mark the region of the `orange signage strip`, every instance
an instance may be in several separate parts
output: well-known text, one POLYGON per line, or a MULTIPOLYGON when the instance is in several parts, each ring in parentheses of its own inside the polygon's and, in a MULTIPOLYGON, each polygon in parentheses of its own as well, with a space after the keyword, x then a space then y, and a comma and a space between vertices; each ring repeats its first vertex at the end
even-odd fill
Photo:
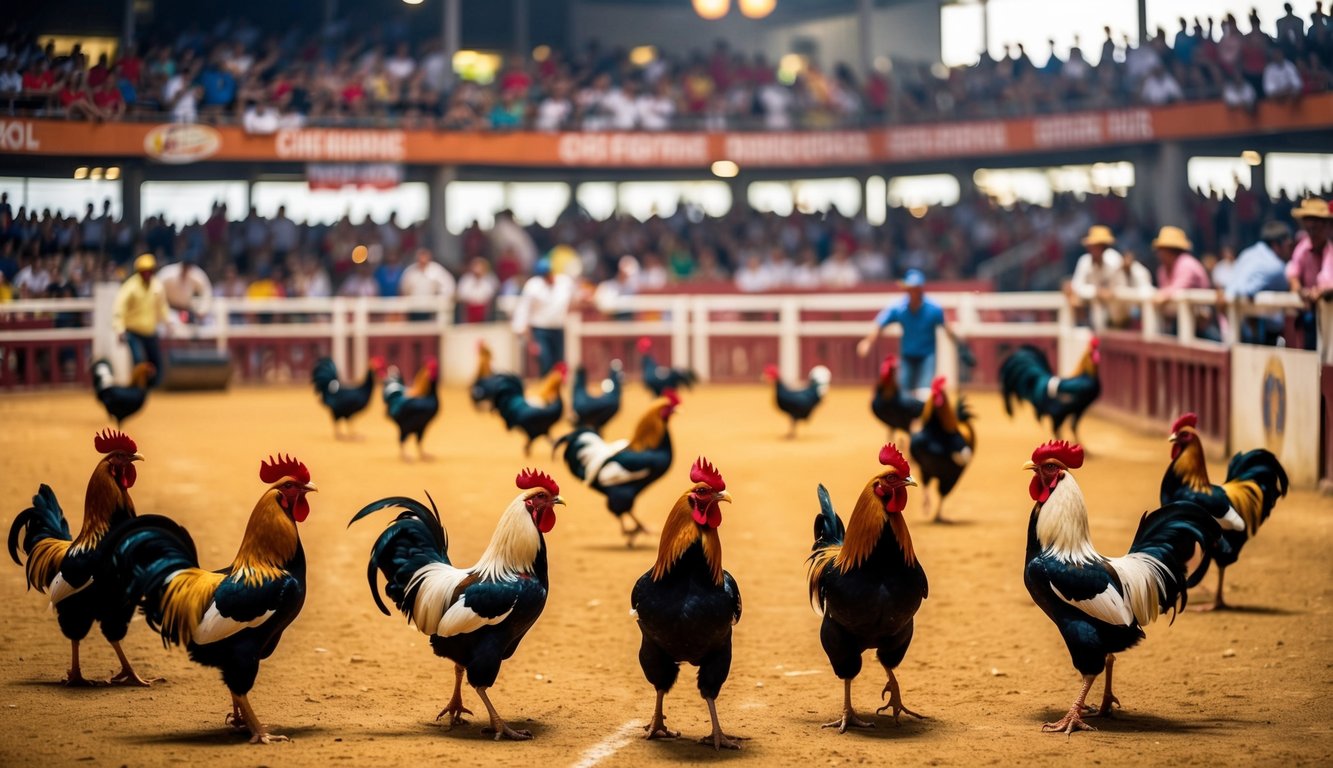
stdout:
POLYGON ((453 133, 422 130, 309 128, 264 135, 248 135, 238 127, 191 124, 89 123, 19 119, 0 119, 0 155, 30 155, 81 158, 144 158, 172 164, 212 161, 338 162, 593 168, 707 168, 714 160, 732 160, 743 168, 853 167, 885 163, 940 159, 956 159, 1180 140, 1333 129, 1333 95, 1311 95, 1295 105, 1263 103, 1255 114, 1228 109, 1218 101, 1156 108, 1145 107, 1019 119, 930 124, 861 131, 708 133, 654 132, 485 132, 453 133))

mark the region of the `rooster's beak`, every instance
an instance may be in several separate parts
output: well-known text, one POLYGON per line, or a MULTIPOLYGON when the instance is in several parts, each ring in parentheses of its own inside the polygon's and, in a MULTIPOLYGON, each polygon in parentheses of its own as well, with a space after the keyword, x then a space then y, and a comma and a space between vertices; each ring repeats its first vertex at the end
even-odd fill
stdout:
POLYGON ((557 495, 552 499, 552 505, 565 505, 566 503, 563 498, 557 495))
POLYGON ((1169 443, 1173 443, 1177 442, 1177 433, 1173 433, 1168 436, 1167 440, 1169 443))
POLYGON ((1037 465, 1033 461, 1029 461, 1022 465, 1021 469, 1025 471, 1034 471, 1037 469, 1037 465))
POLYGON ((128 457, 129 461, 133 462, 134 461, 146 461, 145 457, 137 453, 134 453, 128 457))
POLYGON ((715 500, 719 502, 725 502, 730 503, 732 502, 732 498, 730 494, 724 490, 719 492, 715 496, 715 500))
POLYGON ((307 483, 302 486, 303 490, 307 492, 318 492, 318 488, 316 487, 314 483, 307 483))
POLYGON ((918 487, 918 484, 912 477, 908 476, 903 479, 903 483, 905 486, 918 487))

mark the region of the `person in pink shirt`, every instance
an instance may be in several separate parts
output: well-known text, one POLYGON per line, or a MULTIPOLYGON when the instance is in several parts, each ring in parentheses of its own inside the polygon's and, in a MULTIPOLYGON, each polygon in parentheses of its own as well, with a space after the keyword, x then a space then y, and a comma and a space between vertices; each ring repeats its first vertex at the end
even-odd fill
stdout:
POLYGON ((1333 294, 1333 244, 1328 237, 1333 229, 1333 215, 1328 202, 1320 199, 1306 199, 1292 213, 1293 217, 1300 221, 1305 237, 1300 238, 1293 251, 1291 261, 1287 264, 1286 274, 1292 291, 1301 296, 1309 305, 1299 314, 1305 349, 1314 349, 1316 345, 1316 312, 1315 303, 1325 296, 1333 294))
MULTIPOLYGON (((1158 290, 1155 300, 1159 307, 1165 307, 1179 292, 1194 289, 1207 289, 1212 287, 1208 273, 1199 260, 1189 253, 1192 249, 1192 244, 1182 229, 1172 226, 1164 226, 1152 243, 1159 262, 1157 273, 1158 290)), ((1196 318, 1196 335, 1207 338, 1220 339, 1212 317, 1204 308, 1196 318)), ((1165 327, 1174 334, 1174 313, 1166 318, 1165 327)))

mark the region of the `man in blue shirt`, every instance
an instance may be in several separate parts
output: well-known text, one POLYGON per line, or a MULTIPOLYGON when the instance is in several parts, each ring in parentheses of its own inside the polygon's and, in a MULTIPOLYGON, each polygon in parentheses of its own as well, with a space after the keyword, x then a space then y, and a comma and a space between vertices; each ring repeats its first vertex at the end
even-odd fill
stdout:
POLYGON ((899 303, 886 307, 876 316, 874 329, 857 344, 857 354, 863 358, 868 355, 874 342, 887 326, 896 323, 903 327, 900 348, 899 385, 903 392, 923 400, 928 396, 936 368, 936 327, 942 328, 957 345, 961 339, 947 326, 943 309, 937 304, 924 297, 925 276, 920 270, 912 269, 907 272, 902 282, 907 291, 907 297, 899 303))
MULTIPOLYGON (((1251 300, 1259 292, 1268 291, 1284 292, 1290 289, 1285 273, 1294 245, 1291 229, 1281 221, 1268 221, 1260 232, 1260 241, 1241 251, 1225 285, 1220 287, 1226 304, 1242 300, 1251 300)), ((1273 345, 1283 331, 1284 319, 1281 312, 1273 315, 1249 317, 1242 322, 1240 332, 1241 340, 1247 343, 1273 345)))

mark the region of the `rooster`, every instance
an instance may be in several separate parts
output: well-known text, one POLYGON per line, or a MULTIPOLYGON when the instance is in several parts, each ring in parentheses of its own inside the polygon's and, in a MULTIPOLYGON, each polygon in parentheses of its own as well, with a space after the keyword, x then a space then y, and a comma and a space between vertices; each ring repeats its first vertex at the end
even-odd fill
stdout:
POLYGON ((350 419, 366 408, 372 396, 375 386, 375 371, 384 368, 384 361, 377 357, 371 358, 364 380, 360 385, 355 386, 345 385, 339 380, 336 365, 330 357, 323 357, 318 360, 312 370, 312 383, 323 404, 329 409, 333 418, 335 439, 342 439, 343 435, 338 426, 343 422, 349 422, 347 436, 354 439, 350 426, 350 419))
POLYGON ((1069 471, 1083 466, 1083 448, 1061 441, 1051 441, 1039 446, 1023 469, 1035 472, 1028 491, 1035 502, 1028 525, 1024 580, 1031 597, 1057 626, 1084 684, 1070 709, 1061 720, 1043 725, 1043 731, 1071 733, 1075 730, 1096 730, 1084 721, 1084 702, 1097 676, 1105 669, 1105 689, 1098 713, 1106 717, 1119 702, 1111 690, 1115 654, 1133 647, 1145 637, 1142 627, 1169 610, 1174 614, 1185 607, 1189 562, 1200 556, 1195 573, 1200 575, 1208 564, 1208 555, 1220 533, 1216 524, 1197 504, 1173 503, 1143 515, 1127 555, 1109 559, 1096 552, 1090 540, 1088 515, 1082 492, 1069 471))
POLYGON ((922 412, 922 426, 910 439, 910 455, 920 469, 922 491, 925 497, 926 513, 930 514, 933 506, 932 522, 942 522, 943 501, 956 485, 972 457, 976 443, 971 414, 965 400, 960 397, 956 408, 951 406, 945 387, 945 377, 937 377, 932 383, 931 392, 922 412), (930 496, 931 480, 936 481, 938 501, 932 506, 930 496))
POLYGON ((634 502, 640 492, 665 474, 672 462, 673 452, 668 424, 680 402, 676 391, 669 389, 651 403, 639 421, 632 438, 608 442, 590 428, 579 428, 561 437, 556 443, 555 450, 566 443, 563 458, 572 473, 606 497, 608 509, 617 517, 629 547, 633 547, 636 537, 649 532, 633 512, 634 502))
POLYGON ((475 409, 480 410, 491 405, 495 387, 501 378, 518 379, 511 374, 495 373, 492 362, 493 354, 489 346, 484 339, 479 339, 477 343, 478 362, 477 371, 470 389, 470 395, 475 409))
POLYGON ((691 388, 698 380, 698 376, 693 370, 685 368, 674 368, 658 365, 651 352, 653 344, 649 337, 641 337, 637 343, 637 349, 641 356, 642 376, 644 384, 650 389, 655 397, 660 397, 667 389, 678 390, 682 388, 691 388))
POLYGON ((117 428, 121 427, 123 421, 141 410, 146 401, 151 384, 156 374, 156 368, 149 362, 141 362, 132 369, 129 386, 115 386, 111 364, 106 359, 101 359, 94 363, 92 369, 95 393, 109 416, 115 419, 117 428))
POLYGON ((408 620, 429 638, 435 654, 454 662, 455 684, 452 698, 435 719, 448 718, 449 727, 464 722, 463 715, 472 713, 463 706, 461 689, 464 673, 487 710, 495 739, 530 740, 530 731, 513 729, 501 718, 486 693, 495 682, 502 662, 508 659, 543 612, 549 587, 546 535, 556 523, 554 506, 563 504, 556 482, 544 473, 524 469, 515 480, 520 491, 502 515, 488 547, 474 566, 464 569, 451 564, 448 538, 432 499, 429 509, 411 497, 388 497, 365 506, 351 519, 351 524, 385 507, 403 510, 377 539, 372 550, 367 579, 377 606, 386 615, 391 615, 379 594, 377 570, 384 574, 386 593, 408 620))
POLYGON ((567 371, 566 363, 558 362, 539 384, 536 393, 531 396, 525 394, 521 380, 514 376, 501 374, 491 378, 490 400, 510 431, 517 428, 523 431, 527 438, 524 447, 524 456, 530 456, 532 444, 539 437, 549 437, 549 430, 561 420, 564 408, 561 391, 567 371))
POLYGON ((822 484, 818 488, 820 512, 815 519, 813 553, 808 560, 811 603, 823 614, 820 639, 835 672, 844 684, 843 717, 826 725, 845 733, 849 727, 870 728, 874 724, 859 717, 851 704, 851 685, 862 669, 862 653, 872 647, 889 678, 880 696, 889 695, 889 702, 876 713, 891 709, 895 723, 903 712, 919 719, 924 716, 904 707, 894 669, 902 662, 912 639, 915 615, 928 592, 927 578, 917 558, 903 513, 907 500, 907 487, 916 485, 906 460, 896 447, 888 443, 881 449, 878 462, 886 468, 872 477, 861 492, 846 529, 833 508, 827 489, 822 484))
POLYGON ((431 357, 417 373, 411 389, 405 387, 399 370, 395 367, 385 369, 383 360, 377 359, 378 367, 377 371, 384 380, 382 395, 389 416, 398 426, 400 434, 400 456, 405 461, 410 461, 406 449, 408 437, 415 436, 419 458, 427 461, 432 457, 425 452, 423 444, 425 431, 439 411, 438 388, 438 362, 431 357))
POLYGON ((52 489, 43 483, 29 508, 17 514, 8 535, 8 550, 15 562, 20 564, 19 548, 26 554, 26 580, 28 588, 50 593, 50 604, 55 610, 61 631, 71 642, 71 666, 64 681, 69 686, 93 685, 81 674, 80 644, 96 621, 121 662, 121 671, 108 681, 112 684, 145 686, 153 682, 137 676, 119 643, 125 636, 134 611, 133 606, 125 608, 107 600, 106 586, 94 577, 100 553, 97 547, 110 531, 136 516, 129 490, 138 478, 134 462, 143 460, 134 441, 122 432, 106 430, 94 436, 94 448, 103 456, 90 477, 85 496, 82 526, 77 536, 71 538, 70 527, 52 489))
POLYGON ((722 568, 719 529, 722 519, 719 503, 732 501, 722 476, 707 460, 701 457, 690 470, 691 488, 676 501, 665 523, 655 565, 637 580, 631 595, 631 608, 642 635, 639 659, 644 675, 657 691, 653 717, 646 729, 648 739, 679 737, 679 733, 666 728, 662 702, 676 681, 681 662, 698 666, 698 687, 708 706, 713 732, 700 741, 716 748, 737 749, 736 737, 726 736, 719 725, 715 701, 730 671, 732 628, 740 619, 742 606, 738 585, 732 576, 722 568))
POLYGON ((1101 385, 1098 373, 1100 361, 1099 340, 1094 336, 1076 368, 1069 376, 1062 378, 1054 375, 1049 362, 1041 349, 1024 344, 1004 361, 1000 369, 1000 381, 1006 412, 1012 418, 1015 400, 1021 399, 1032 403, 1039 422, 1046 417, 1050 418, 1054 438, 1059 439, 1062 425, 1069 419, 1074 442, 1079 442, 1078 426, 1084 413, 1100 395, 1101 385))
POLYGON ((623 368, 621 360, 611 360, 607 378, 600 383, 600 394, 596 395, 590 394, 587 387, 587 372, 585 367, 581 365, 575 369, 571 400, 575 427, 586 427, 599 432, 619 411, 621 403, 623 368))
POLYGON ((1213 553, 1218 569, 1218 581, 1213 603, 1206 610, 1227 608, 1222 592, 1225 568, 1235 563, 1243 546, 1269 517, 1278 499, 1288 492, 1288 479, 1284 469, 1274 454, 1262 448, 1235 454, 1229 463, 1224 484, 1219 486, 1210 483, 1200 436, 1197 430, 1197 414, 1185 413, 1171 427, 1172 460, 1163 477, 1160 490, 1160 501, 1164 504, 1174 501, 1191 501, 1201 506, 1216 519, 1222 530, 1217 550, 1213 553))
POLYGON ((871 409, 874 415, 889 428, 889 441, 897 443, 898 432, 910 433, 913 421, 921 415, 924 404, 901 391, 898 380, 898 357, 889 354, 880 365, 879 377, 871 402, 871 409))
POLYGON ((831 372, 826 366, 818 365, 810 370, 806 387, 796 390, 790 389, 782 383, 777 366, 770 364, 765 367, 763 375, 766 380, 774 385, 777 408, 790 417, 790 429, 785 438, 791 439, 796 436, 797 422, 808 420, 827 392, 831 379, 831 372))
POLYGON ((185 647, 190 658, 197 663, 219 669, 230 693, 232 710, 227 720, 234 729, 250 731, 252 744, 288 741, 287 737, 270 733, 257 717, 248 697, 257 677, 260 662, 274 652, 283 632, 301 612, 305 600, 306 561, 297 526, 311 511, 306 495, 317 490, 304 463, 282 455, 261 462, 259 477, 268 487, 253 508, 234 561, 218 572, 200 569, 196 547, 188 532, 169 518, 157 515, 144 515, 113 531, 103 543, 107 578, 117 583, 120 602, 131 606, 138 602, 150 626, 160 633, 164 642, 185 647))

